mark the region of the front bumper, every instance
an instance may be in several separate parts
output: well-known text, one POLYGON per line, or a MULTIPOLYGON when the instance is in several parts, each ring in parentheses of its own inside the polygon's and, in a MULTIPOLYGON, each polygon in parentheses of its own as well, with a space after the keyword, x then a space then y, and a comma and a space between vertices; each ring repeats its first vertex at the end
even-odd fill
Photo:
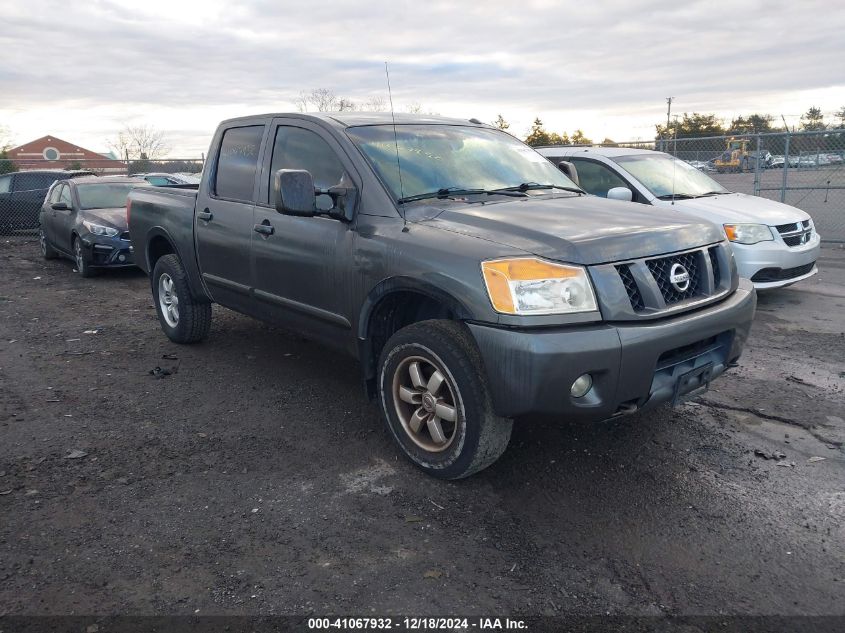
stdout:
POLYGON ((750 281, 741 278, 738 289, 730 296, 717 304, 671 318, 648 322, 605 324, 531 330, 519 330, 468 324, 481 352, 496 413, 505 417, 539 414, 562 416, 572 420, 597 421, 667 402, 673 399, 677 382, 682 375, 712 362, 712 378, 721 374, 739 357, 748 335, 756 304, 756 294, 750 281), (589 372, 594 380, 592 390, 581 398, 572 398, 569 388, 578 376, 589 372))
POLYGON ((109 237, 90 234, 81 237, 82 242, 88 262, 93 267, 118 267, 135 266, 133 248, 130 240, 121 238, 121 236, 109 237))
POLYGON ((753 279, 755 288, 762 289, 782 287, 812 276, 817 272, 816 266, 811 266, 819 257, 821 239, 814 231, 809 243, 796 247, 788 247, 778 235, 774 240, 750 245, 731 243, 735 258, 739 275, 748 279, 753 279), (793 276, 788 271, 795 271, 793 276))

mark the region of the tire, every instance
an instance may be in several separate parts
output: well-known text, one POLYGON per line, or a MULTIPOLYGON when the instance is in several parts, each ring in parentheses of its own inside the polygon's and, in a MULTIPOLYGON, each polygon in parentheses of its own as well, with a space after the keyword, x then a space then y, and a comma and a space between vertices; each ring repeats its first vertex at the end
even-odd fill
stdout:
POLYGON ((58 258, 58 252, 53 248, 48 239, 43 227, 39 227, 39 242, 42 255, 47 260, 58 258))
POLYGON ((97 273, 96 269, 92 268, 85 256, 81 241, 79 237, 74 237, 72 247, 73 248, 74 260, 77 270, 81 277, 88 278, 95 276, 97 273))
POLYGON ((162 330, 174 343, 185 344, 196 343, 206 338, 210 329, 212 312, 210 303, 196 301, 190 291, 186 273, 177 255, 164 255, 156 262, 152 277, 152 289, 155 306, 162 330))
POLYGON ((460 479, 471 475, 494 463, 507 448, 512 428, 512 420, 500 417, 494 413, 482 363, 476 344, 463 324, 445 320, 430 320, 413 324, 398 331, 389 339, 380 356, 378 368, 378 387, 382 413, 389 431, 407 458, 427 474, 444 479, 460 479), (433 381, 435 372, 439 372, 440 377, 433 381))

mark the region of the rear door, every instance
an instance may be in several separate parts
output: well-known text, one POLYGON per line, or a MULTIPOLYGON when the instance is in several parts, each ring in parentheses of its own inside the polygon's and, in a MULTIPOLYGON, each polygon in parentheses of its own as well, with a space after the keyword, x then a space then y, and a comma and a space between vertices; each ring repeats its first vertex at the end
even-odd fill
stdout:
MULTIPOLYGON (((299 119, 274 119, 268 137, 259 202, 255 209, 255 231, 252 237, 252 250, 255 303, 260 316, 284 323, 318 340, 340 348, 348 342, 351 319, 350 306, 351 251, 354 234, 352 224, 325 216, 299 217, 280 214, 271 206, 273 174, 280 169, 298 169, 310 171, 316 188, 325 189, 334 186, 352 186, 361 191, 361 182, 353 164, 338 143, 317 124, 299 119)), ((325 211, 332 208, 332 198, 321 194, 317 199, 317 208, 325 211)))
POLYGON ((242 312, 250 312, 251 290, 250 242, 253 235, 253 213, 257 184, 258 167, 265 127, 264 122, 223 129, 208 181, 201 188, 197 198, 195 220, 196 249, 200 270, 209 292, 216 302, 242 312))

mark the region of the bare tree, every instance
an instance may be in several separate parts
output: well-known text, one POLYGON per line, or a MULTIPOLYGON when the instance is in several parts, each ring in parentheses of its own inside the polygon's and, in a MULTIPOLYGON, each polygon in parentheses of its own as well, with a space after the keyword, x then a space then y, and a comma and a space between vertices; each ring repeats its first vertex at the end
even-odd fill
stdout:
POLYGON ((161 158, 169 152, 170 148, 166 142, 163 132, 150 125, 143 124, 134 126, 126 125, 113 140, 107 142, 109 148, 117 154, 122 159, 126 158, 134 160, 156 159, 161 158))
POLYGON ((384 111, 388 108, 384 97, 380 96, 374 96, 369 99, 365 104, 365 110, 369 111, 378 112, 384 111))
POLYGON ((419 114, 423 112, 423 105, 418 102, 412 102, 406 106, 406 112, 413 114, 419 114))
POLYGON ((337 111, 339 99, 332 90, 325 88, 316 88, 307 92, 301 91, 299 97, 294 100, 300 112, 305 112, 313 109, 319 112, 337 111))
POLYGON ((350 99, 344 98, 338 98, 336 105, 336 111, 355 111, 359 109, 358 105, 350 99))
POLYGON ((500 113, 497 118, 493 123, 494 126, 501 130, 507 130, 511 125, 505 120, 500 113))

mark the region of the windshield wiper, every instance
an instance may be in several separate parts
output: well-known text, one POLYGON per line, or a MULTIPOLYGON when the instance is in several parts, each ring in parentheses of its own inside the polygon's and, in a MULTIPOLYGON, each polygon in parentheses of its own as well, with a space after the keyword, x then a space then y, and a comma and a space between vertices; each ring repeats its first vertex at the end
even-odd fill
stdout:
POLYGON ((582 194, 586 193, 582 189, 578 188, 564 186, 551 184, 541 184, 534 182, 526 182, 517 186, 507 187, 496 189, 489 193, 519 192, 524 193, 530 190, 543 189, 554 189, 572 192, 582 194))
POLYGON ((522 196, 527 195, 515 189, 510 191, 506 190, 488 190, 479 188, 475 189, 469 188, 449 187, 447 188, 442 188, 434 192, 423 193, 405 197, 398 199, 398 203, 403 203, 435 198, 442 199, 462 195, 478 195, 485 194, 490 195, 497 194, 515 196, 522 196))
POLYGON ((687 193, 676 193, 672 194, 666 194, 658 196, 657 197, 658 200, 687 199, 693 199, 699 196, 687 193))
POLYGON ((702 194, 700 194, 696 196, 694 196, 698 198, 703 197, 708 197, 712 196, 721 195, 732 193, 731 192, 723 190, 717 191, 713 190, 715 191, 709 191, 702 194))

